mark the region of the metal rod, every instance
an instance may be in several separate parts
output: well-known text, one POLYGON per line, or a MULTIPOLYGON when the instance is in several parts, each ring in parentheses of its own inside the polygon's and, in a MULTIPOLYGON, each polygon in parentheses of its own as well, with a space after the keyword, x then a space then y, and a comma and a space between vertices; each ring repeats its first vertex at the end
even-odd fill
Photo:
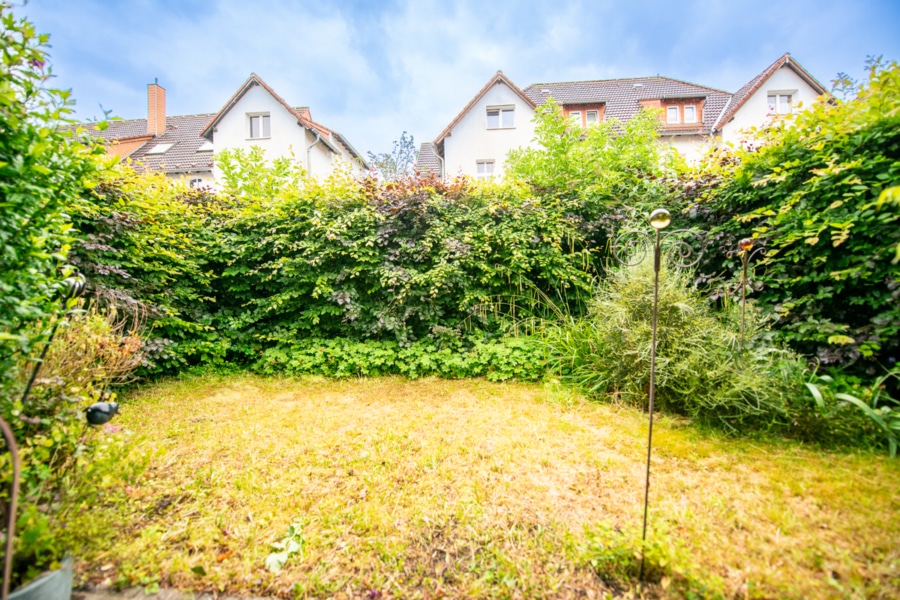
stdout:
POLYGON ((5 549, 2 591, 2 600, 8 600, 11 577, 14 537, 21 468, 18 450, 12 429, 6 421, 0 418, 0 429, 9 449, 12 458, 13 470, 13 476, 10 491, 10 500, 5 549))
POLYGON ((57 320, 53 327, 49 337, 45 344, 40 357, 36 363, 22 396, 21 401, 23 405, 36 379, 38 373, 42 365, 62 319, 57 319, 57 320))
POLYGON ((643 588, 646 536, 648 517, 648 510, 650 475, 650 467, 652 448, 653 417, 655 394, 655 372, 658 314, 658 284, 661 259, 660 238, 660 230, 656 229, 656 241, 654 251, 654 282, 652 324, 651 365, 649 399, 649 420, 645 485, 643 525, 639 579, 642 593, 643 588))
POLYGON ((741 290, 741 317, 740 340, 740 350, 742 353, 744 348, 745 326, 745 316, 746 296, 747 274, 749 258, 747 251, 743 251, 741 258, 743 271, 742 273, 741 290))

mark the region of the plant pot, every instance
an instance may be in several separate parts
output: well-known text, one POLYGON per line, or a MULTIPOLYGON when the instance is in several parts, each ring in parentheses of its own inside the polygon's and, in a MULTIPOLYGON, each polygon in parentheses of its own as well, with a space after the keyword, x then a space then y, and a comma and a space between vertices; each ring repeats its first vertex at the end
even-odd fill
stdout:
POLYGON ((70 600, 72 592, 73 574, 73 561, 71 557, 67 557, 62 562, 60 568, 45 573, 9 594, 9 600, 70 600))

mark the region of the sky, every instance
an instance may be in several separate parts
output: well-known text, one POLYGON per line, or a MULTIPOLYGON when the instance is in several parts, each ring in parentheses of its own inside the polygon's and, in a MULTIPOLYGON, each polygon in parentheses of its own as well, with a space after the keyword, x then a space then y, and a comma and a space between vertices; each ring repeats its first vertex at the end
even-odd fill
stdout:
POLYGON ((217 113, 251 73, 256 73, 292 106, 309 106, 314 120, 342 134, 361 152, 386 152, 405 130, 418 143, 433 140, 499 69, 521 88, 536 83, 661 75, 733 92, 787 51, 828 89, 839 71, 863 80, 868 55, 900 61, 900 0, 752 0, 583 0, 474 0, 54 0, 13 0, 13 12, 34 21, 38 32, 51 34, 50 62, 55 76, 52 86, 72 90, 78 120, 100 118, 105 110, 123 119, 147 117, 146 85, 156 80, 166 89, 168 115, 217 113))

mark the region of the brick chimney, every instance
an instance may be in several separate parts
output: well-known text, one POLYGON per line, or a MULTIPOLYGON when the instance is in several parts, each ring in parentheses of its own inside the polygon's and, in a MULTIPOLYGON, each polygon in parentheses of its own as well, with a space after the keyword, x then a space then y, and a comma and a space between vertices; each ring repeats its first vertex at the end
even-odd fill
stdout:
POLYGON ((166 131, 165 89, 158 85, 158 80, 155 80, 153 84, 148 84, 148 108, 147 133, 153 135, 160 135, 166 131))

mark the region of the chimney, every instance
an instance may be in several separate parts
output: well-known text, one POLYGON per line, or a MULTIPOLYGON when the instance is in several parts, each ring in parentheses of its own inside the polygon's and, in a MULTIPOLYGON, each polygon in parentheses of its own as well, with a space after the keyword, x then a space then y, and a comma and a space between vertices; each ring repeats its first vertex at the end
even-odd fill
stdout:
POLYGON ((148 85, 148 108, 147 133, 153 135, 160 135, 166 131, 165 89, 158 85, 158 79, 155 79, 154 83, 148 85))

